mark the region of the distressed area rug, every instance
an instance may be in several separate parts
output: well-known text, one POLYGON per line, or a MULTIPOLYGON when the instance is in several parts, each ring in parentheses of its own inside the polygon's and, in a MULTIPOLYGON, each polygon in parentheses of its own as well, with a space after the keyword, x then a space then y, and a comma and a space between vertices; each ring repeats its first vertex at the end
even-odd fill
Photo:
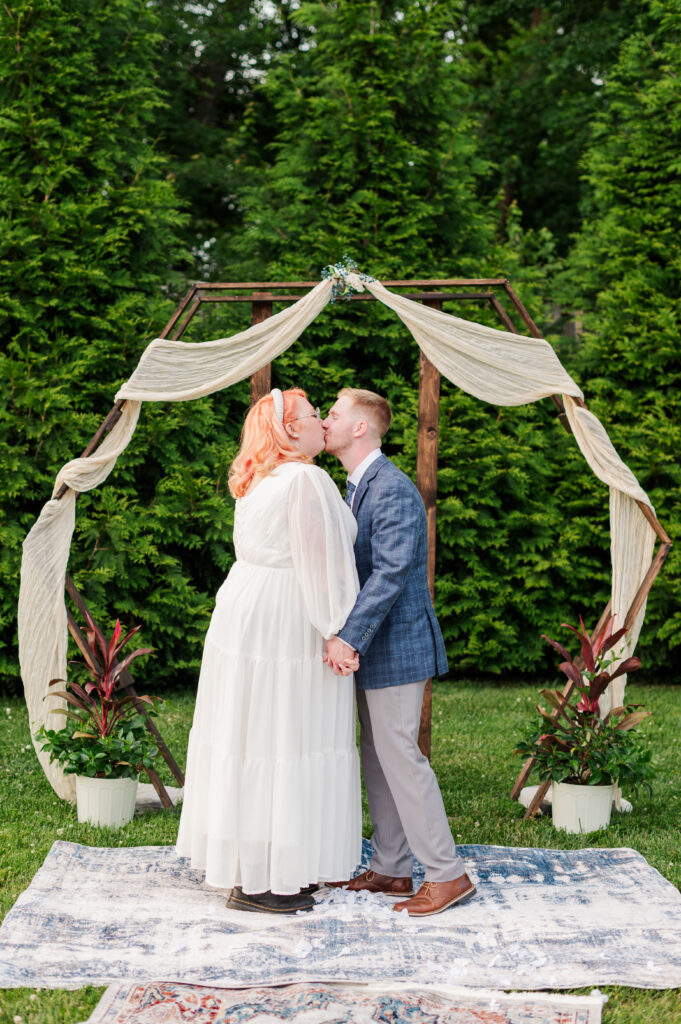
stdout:
MULTIPOLYGON (((74 987, 166 979, 235 988, 311 981, 384 983, 397 981, 526 990, 589 987, 607 984, 652 988, 681 987, 681 894, 636 852, 628 849, 591 849, 567 851, 479 846, 458 847, 478 891, 476 898, 433 917, 417 919, 393 912, 388 897, 326 889, 314 911, 285 918, 226 910, 224 892, 207 887, 171 847, 94 848, 58 841, 0 928, 0 986, 74 987)), ((371 850, 365 843, 364 864, 371 850)))
POLYGON ((527 993, 505 993, 496 991, 445 987, 425 988, 396 983, 388 988, 368 985, 299 984, 277 988, 229 989, 164 982, 142 985, 110 986, 86 1024, 236 1024, 282 1022, 289 1024, 425 1024, 600 1024, 603 997, 598 994, 587 996, 570 996, 527 993))

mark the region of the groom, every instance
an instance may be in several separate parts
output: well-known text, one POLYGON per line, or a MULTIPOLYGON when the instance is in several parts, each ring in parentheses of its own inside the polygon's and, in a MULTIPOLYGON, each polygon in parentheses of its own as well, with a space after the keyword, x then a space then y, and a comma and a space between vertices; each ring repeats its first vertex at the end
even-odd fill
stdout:
POLYGON ((325 659, 338 675, 357 651, 361 658, 356 677, 362 763, 374 833, 372 839, 374 851, 370 869, 347 883, 349 888, 406 897, 412 895, 412 852, 425 866, 425 882, 416 894, 393 908, 416 917, 436 914, 476 893, 455 848, 435 774, 417 745, 421 707, 427 678, 447 671, 446 651, 428 590, 426 516, 422 500, 411 480, 380 452, 381 440, 391 422, 390 405, 384 398, 367 390, 344 388, 323 423, 326 451, 338 457, 349 474, 346 499, 358 522, 355 552, 361 589, 353 609, 339 634, 327 642, 325 659))

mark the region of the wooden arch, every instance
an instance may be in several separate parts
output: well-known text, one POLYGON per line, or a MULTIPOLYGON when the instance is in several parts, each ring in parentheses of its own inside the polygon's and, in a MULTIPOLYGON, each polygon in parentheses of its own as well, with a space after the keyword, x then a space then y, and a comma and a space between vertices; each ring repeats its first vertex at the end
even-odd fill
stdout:
MULTIPOLYGON (((263 282, 195 283, 190 287, 159 337, 179 340, 204 303, 246 302, 251 304, 251 322, 257 324, 272 316, 274 303, 293 303, 317 285, 317 281, 275 281, 263 282)), ((390 289, 409 289, 408 298, 441 310, 445 301, 482 302, 492 307, 505 329, 520 334, 502 299, 533 337, 543 336, 506 278, 448 279, 407 279, 381 282, 390 289)), ((421 351, 420 355, 417 466, 417 484, 426 508, 428 536, 428 579, 432 597, 435 584, 436 524, 440 374, 421 351)), ((671 548, 671 540, 649 507, 637 501, 660 541, 657 553, 626 615, 625 626, 630 625, 640 609, 671 548)), ((419 737, 420 749, 430 758, 431 744, 432 684, 429 680, 424 696, 419 737)), ((118 420, 125 402, 124 398, 116 402, 83 452, 81 457, 89 457, 118 420)), ((97 667, 97 653, 88 646, 87 639, 67 607, 68 629, 87 662, 97 667)), ((251 405, 271 389, 271 363, 252 375, 250 390, 251 405)), ((145 715, 148 726, 155 736, 161 753, 179 785, 184 785, 184 776, 153 722, 145 715)), ((84 599, 67 574, 66 589, 74 604, 83 615, 88 610, 84 599)), ((527 759, 511 792, 511 798, 516 799, 528 778, 533 759, 527 759)), ((149 777, 166 808, 172 802, 155 770, 148 770, 149 777)), ((554 394, 551 398, 563 427, 571 433, 561 396, 554 394)), ((525 817, 535 814, 548 787, 541 785, 525 817)), ((131 674, 126 670, 120 678, 130 694, 136 695, 131 674)), ((350 295, 350 301, 377 301, 368 293, 350 295)), ((599 630, 611 611, 608 602, 595 631, 599 630)), ((63 484, 55 497, 59 500, 69 488, 63 484)), ((574 684, 568 682, 564 690, 567 696, 574 684)), ((140 703, 139 710, 144 715, 144 705, 140 703)))

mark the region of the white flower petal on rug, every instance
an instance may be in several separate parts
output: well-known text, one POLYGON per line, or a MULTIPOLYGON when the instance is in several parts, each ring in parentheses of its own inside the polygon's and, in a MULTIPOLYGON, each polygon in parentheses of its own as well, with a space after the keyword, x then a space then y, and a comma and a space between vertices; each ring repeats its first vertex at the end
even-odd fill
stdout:
POLYGON ((448 971, 445 980, 447 984, 454 985, 469 984, 468 979, 470 975, 470 967, 464 962, 456 960, 454 964, 448 971))

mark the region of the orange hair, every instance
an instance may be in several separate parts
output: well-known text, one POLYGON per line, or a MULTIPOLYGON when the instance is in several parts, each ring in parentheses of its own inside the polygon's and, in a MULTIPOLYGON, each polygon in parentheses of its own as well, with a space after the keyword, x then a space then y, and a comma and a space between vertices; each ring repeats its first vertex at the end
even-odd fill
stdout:
MULTIPOLYGON (((271 394, 266 394, 248 412, 242 429, 240 449, 230 468, 228 482, 231 494, 236 498, 243 497, 255 477, 268 475, 280 464, 293 461, 311 463, 313 459, 298 450, 278 419, 271 394)), ((300 387, 283 391, 284 406, 283 423, 290 421, 300 398, 307 399, 306 393, 300 387)))

